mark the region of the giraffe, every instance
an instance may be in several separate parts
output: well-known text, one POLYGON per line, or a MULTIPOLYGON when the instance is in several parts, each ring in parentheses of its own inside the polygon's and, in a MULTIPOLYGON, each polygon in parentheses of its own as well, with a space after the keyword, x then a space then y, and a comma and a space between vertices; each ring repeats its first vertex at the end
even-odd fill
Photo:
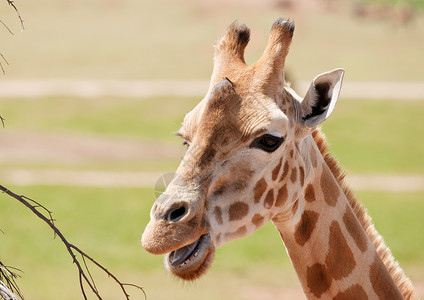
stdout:
POLYGON ((326 139, 318 126, 331 114, 338 99, 344 74, 344 69, 337 69, 321 74, 314 78, 304 98, 299 97, 284 80, 284 66, 295 28, 293 21, 279 18, 272 26, 267 46, 259 60, 251 65, 245 64, 244 51, 250 39, 250 29, 245 25, 231 24, 215 47, 214 66, 208 92, 202 101, 186 116, 178 133, 188 148, 173 180, 152 207, 151 218, 142 236, 142 245, 149 253, 164 255, 165 267, 173 274, 185 280, 194 280, 203 275, 213 263, 215 250, 229 241, 248 236, 271 220, 279 232, 306 296, 311 299, 416 299, 412 285, 375 229, 366 211, 357 200, 345 182, 343 173, 334 157, 327 153, 326 139))

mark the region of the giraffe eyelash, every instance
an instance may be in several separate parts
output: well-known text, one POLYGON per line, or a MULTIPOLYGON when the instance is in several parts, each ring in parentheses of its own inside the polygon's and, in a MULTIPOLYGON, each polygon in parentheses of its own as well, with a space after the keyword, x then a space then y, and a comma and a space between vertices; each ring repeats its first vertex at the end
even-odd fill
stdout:
POLYGON ((185 146, 189 147, 190 146, 190 142, 188 140, 181 132, 178 132, 175 134, 183 139, 182 145, 185 146))
POLYGON ((257 148, 269 153, 273 152, 280 147, 280 146, 284 141, 284 137, 280 137, 269 134, 265 134, 260 137, 255 139, 250 146, 250 148, 257 148))

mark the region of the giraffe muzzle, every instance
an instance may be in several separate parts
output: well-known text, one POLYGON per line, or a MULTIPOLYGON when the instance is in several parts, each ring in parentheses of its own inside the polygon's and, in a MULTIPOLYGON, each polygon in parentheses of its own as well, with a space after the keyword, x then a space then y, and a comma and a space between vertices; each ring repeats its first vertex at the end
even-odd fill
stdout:
POLYGON ((180 264, 186 261, 191 259, 193 257, 197 256, 199 249, 198 247, 200 239, 198 239, 193 243, 189 245, 185 246, 174 251, 170 254, 169 258, 171 265, 175 266, 180 264))
POLYGON ((193 280, 198 278, 205 273, 212 263, 214 256, 215 249, 213 245, 209 233, 201 236, 198 240, 190 244, 168 253, 165 257, 165 264, 171 273, 185 280, 193 280))

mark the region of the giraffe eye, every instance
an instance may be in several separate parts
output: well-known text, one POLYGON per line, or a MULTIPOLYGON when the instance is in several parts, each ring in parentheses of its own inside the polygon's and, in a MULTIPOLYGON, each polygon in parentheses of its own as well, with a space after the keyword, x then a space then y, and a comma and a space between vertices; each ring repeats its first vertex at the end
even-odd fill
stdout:
POLYGON ((264 151, 269 152, 273 152, 283 143, 284 139, 283 137, 278 137, 268 134, 266 134, 254 140, 250 146, 252 148, 258 148, 264 151))

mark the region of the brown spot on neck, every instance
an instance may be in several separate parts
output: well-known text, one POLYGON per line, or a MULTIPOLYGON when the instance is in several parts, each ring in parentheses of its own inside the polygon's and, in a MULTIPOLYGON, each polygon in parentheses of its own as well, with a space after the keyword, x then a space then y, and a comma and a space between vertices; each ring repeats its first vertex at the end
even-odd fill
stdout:
POLYGON ((249 210, 249 206, 246 203, 242 202, 236 202, 231 205, 228 212, 229 216, 229 221, 234 221, 239 220, 241 219, 247 215, 249 210))
POLYGON ((218 224, 222 224, 223 222, 222 215, 222 211, 220 207, 217 206, 214 208, 214 212, 215 218, 218 224))
POLYGON ((237 234, 242 235, 246 234, 247 230, 247 228, 244 224, 243 226, 239 227, 236 232, 237 234))
POLYGON ((278 191, 276 199, 275 206, 279 207, 283 206, 286 201, 288 197, 288 193, 287 186, 285 185, 283 185, 278 191))
POLYGON ((299 201, 297 199, 292 206, 291 208, 292 214, 293 215, 295 215, 297 211, 299 205, 299 201))
POLYGON ((323 293, 327 291, 330 287, 332 279, 328 276, 324 265, 317 263, 307 268, 307 285, 311 293, 312 293, 318 298, 320 298, 323 293))
POLYGON ((304 169, 301 165, 299 168, 299 174, 301 187, 303 187, 304 183, 305 176, 304 169))
POLYGON ((233 239, 238 238, 246 234, 247 230, 247 227, 244 225, 239 228, 234 232, 230 232, 226 234, 226 237, 232 240, 233 239))
POLYGON ((298 168, 294 167, 293 166, 292 171, 290 178, 293 184, 294 183, 297 181, 297 169, 298 168))
POLYGON ((330 226, 329 246, 329 250, 327 254, 325 262, 329 273, 334 279, 339 280, 347 276, 355 269, 356 263, 353 254, 346 241, 345 237, 344 237, 339 224, 337 221, 333 221, 330 226))
POLYGON ((299 222, 296 226, 295 232, 294 236, 297 243, 302 246, 308 241, 311 236, 314 229, 315 229, 318 218, 318 213, 315 212, 310 210, 305 210, 303 213, 299 222))
POLYGON ((322 191, 324 195, 324 199, 327 204, 331 206, 335 206, 340 195, 340 192, 339 187, 336 181, 333 177, 328 168, 324 167, 323 171, 321 175, 320 184, 322 191))
POLYGON ((358 248, 364 253, 367 249, 367 238, 366 234, 353 212, 350 206, 346 206, 346 210, 344 215, 343 217, 343 221, 348 231, 358 248))
POLYGON ((267 194, 264 201, 264 207, 267 209, 269 209, 273 207, 274 201, 274 193, 273 189, 270 189, 267 194))
POLYGON ((317 163, 317 158, 314 148, 311 148, 310 153, 310 157, 312 164, 312 165, 314 169, 316 168, 318 164, 317 163))
POLYGON ((257 230, 260 226, 262 226, 264 222, 264 218, 263 216, 259 214, 256 214, 252 217, 251 222, 256 226, 257 230))
POLYGON ((289 169, 289 165, 287 160, 286 160, 283 168, 283 172, 279 180, 280 182, 284 180, 284 178, 288 175, 289 169))
POLYGON ((305 200, 310 203, 311 202, 315 201, 315 193, 314 188, 312 184, 308 184, 305 190, 305 200))
MULTIPOLYGON (((317 145, 322 157, 341 187, 348 200, 350 205, 364 230, 372 242, 375 249, 377 249, 378 254, 386 268, 388 269, 394 281, 399 288, 401 292, 406 299, 410 298, 412 299, 417 298, 412 283, 399 266, 394 262, 394 258, 389 249, 384 243, 379 234, 375 231, 370 218, 366 211, 356 198, 344 179, 346 176, 338 164, 337 160, 328 152, 328 146, 326 142, 325 136, 321 133, 320 129, 316 129, 312 134, 313 138, 317 145)), ((314 149, 311 147, 311 159, 315 153, 314 149)))
POLYGON ((353 299, 361 300, 365 300, 369 299, 365 291, 359 284, 355 284, 344 291, 343 292, 339 292, 333 299, 334 300, 355 300, 353 299))
POLYGON ((277 178, 282 165, 282 158, 281 158, 277 166, 273 169, 272 174, 272 179, 274 182, 277 178))
POLYGON ((256 184, 254 188, 254 201, 255 203, 259 203, 260 200, 268 185, 267 186, 266 180, 262 177, 256 184))
POLYGON ((373 288, 380 300, 387 299, 395 300, 399 299, 404 299, 389 273, 385 267, 379 256, 376 255, 373 263, 370 267, 370 280, 373 288))

